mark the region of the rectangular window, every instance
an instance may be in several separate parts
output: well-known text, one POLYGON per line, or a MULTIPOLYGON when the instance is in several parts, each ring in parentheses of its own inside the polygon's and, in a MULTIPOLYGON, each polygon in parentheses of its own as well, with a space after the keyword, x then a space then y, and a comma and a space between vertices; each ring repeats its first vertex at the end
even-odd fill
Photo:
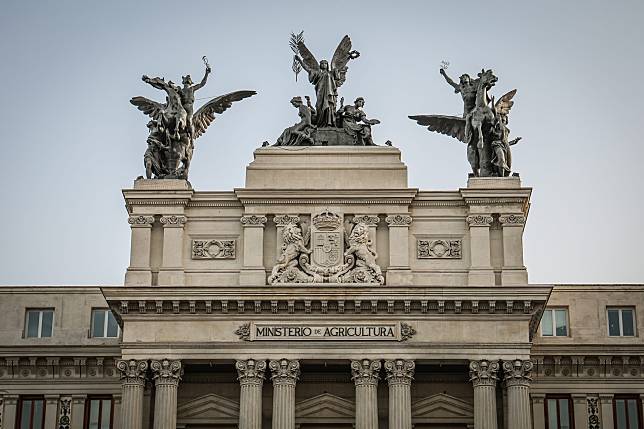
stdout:
POLYGON ((635 336, 635 313, 633 308, 607 308, 608 332, 609 336, 635 336))
POLYGON ((109 309, 92 309, 91 332, 91 336, 98 338, 117 338, 120 334, 120 329, 114 316, 109 309))
POLYGON ((541 324, 541 330, 542 336, 568 336, 568 310, 565 308, 547 308, 542 315, 541 324))
POLYGON ((546 397, 545 408, 545 419, 547 423, 546 428, 549 429, 572 429, 573 416, 572 409, 572 402, 570 397, 566 396, 558 396, 556 397, 551 396, 546 397))
POLYGON ((616 396, 613 401, 614 413, 614 421, 615 429, 641 429, 642 418, 641 411, 641 402, 639 396, 616 396))
POLYGON ((26 316, 25 337, 30 338, 38 338, 51 337, 53 332, 53 325, 54 309, 27 309, 26 316))
POLYGON ((111 397, 91 397, 86 400, 85 418, 84 429, 112 429, 112 424, 113 410, 111 397))
POLYGON ((25 398, 21 398, 19 402, 18 415, 19 419, 17 429, 44 429, 44 415, 45 409, 44 398, 36 397, 31 398, 27 397, 25 398))

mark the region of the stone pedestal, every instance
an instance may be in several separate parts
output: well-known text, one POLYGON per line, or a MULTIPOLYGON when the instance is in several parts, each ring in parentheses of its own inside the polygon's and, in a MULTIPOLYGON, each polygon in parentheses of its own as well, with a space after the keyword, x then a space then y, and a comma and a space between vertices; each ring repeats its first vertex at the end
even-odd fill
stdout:
POLYGON ((273 395, 272 429, 295 429, 295 386, 300 373, 300 363, 296 360, 280 359, 282 360, 271 360, 269 365, 272 373, 271 378, 274 386, 273 395))
MULTIPOLYGON (((147 361, 127 360, 120 360, 115 364, 121 375, 121 385, 122 389, 121 394, 122 399, 121 418, 121 428, 136 429, 142 429, 143 409, 143 397, 145 386, 145 373, 148 367, 147 361)), ((72 413, 72 421, 77 422, 76 418, 80 415, 81 426, 72 425, 74 428, 82 426, 83 409, 79 410, 74 406, 72 413)), ((76 397, 74 397, 74 405, 76 405, 76 397)))
POLYGON ((45 395, 44 399, 45 399, 44 429, 57 429, 57 417, 58 411, 59 395, 45 395))
POLYGON ((243 265, 239 275, 239 283, 243 286, 262 286, 266 284, 266 272, 263 263, 263 242, 264 228, 267 221, 266 216, 260 215, 244 215, 240 220, 244 229, 243 234, 243 265))
POLYGON ((266 365, 266 361, 256 361, 252 359, 247 360, 238 360, 235 365, 238 372, 238 379, 240 383, 240 402, 239 429, 262 429, 262 389, 266 365))
POLYGON ((499 367, 498 362, 494 361, 481 360, 470 362, 470 380, 472 381, 474 390, 474 429, 498 429, 497 422, 496 392, 497 374, 499 367))
POLYGON ((378 412, 377 389, 379 377, 379 372, 381 368, 381 362, 365 359, 351 361, 352 377, 355 383, 356 399, 356 410, 355 429, 378 429, 378 412))
POLYGON ((412 282, 412 274, 409 265, 409 227, 412 222, 412 217, 407 214, 396 214, 387 216, 385 220, 389 228, 389 266, 387 270, 387 285, 410 285, 412 282))
POLYGON ((503 362, 504 377, 505 385, 507 392, 507 399, 508 427, 515 429, 532 429, 530 403, 530 396, 529 392, 531 379, 530 375, 533 367, 532 362, 527 361, 516 360, 503 362))
POLYGON ((180 361, 172 361, 165 359, 161 361, 152 360, 150 364, 155 384, 154 417, 154 429, 176 429, 177 409, 177 390, 179 382, 183 373, 182 365, 180 361))
POLYGON ((499 217, 499 221, 502 226, 503 242, 503 254, 502 285, 524 285, 528 284, 527 268, 524 266, 523 255, 523 242, 522 240, 525 223, 525 216, 520 213, 515 214, 504 214, 499 217))
POLYGON ((128 222, 131 227, 131 241, 130 264, 126 272, 125 284, 133 286, 150 286, 152 282, 151 263, 151 231, 154 220, 154 216, 141 215, 129 217, 128 222))
POLYGON ((387 360, 384 365, 386 372, 386 376, 389 386, 389 428, 404 429, 412 429, 411 400, 411 383, 415 368, 415 363, 410 360, 395 359, 397 360, 387 360))
POLYGON ((165 215, 160 218, 160 222, 163 227, 163 253, 162 264, 159 269, 158 286, 181 286, 185 285, 185 274, 183 268, 183 249, 184 227, 187 221, 186 216, 180 215, 165 215))
POLYGON ((491 263, 490 232, 490 227, 493 221, 493 217, 488 214, 469 215, 466 220, 469 226, 470 244, 470 253, 471 265, 468 276, 468 284, 474 286, 490 286, 495 284, 495 278, 491 263))

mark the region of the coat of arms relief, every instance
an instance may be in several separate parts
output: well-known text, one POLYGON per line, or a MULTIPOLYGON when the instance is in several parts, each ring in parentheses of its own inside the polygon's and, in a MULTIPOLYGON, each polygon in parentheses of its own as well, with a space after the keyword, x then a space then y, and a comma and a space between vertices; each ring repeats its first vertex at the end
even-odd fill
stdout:
POLYGON ((351 226, 345 225, 342 215, 327 210, 312 216, 310 227, 297 221, 288 222, 283 228, 283 243, 281 252, 268 280, 268 284, 299 283, 348 283, 385 284, 381 269, 376 262, 377 254, 372 245, 368 225, 360 221, 354 222, 351 226))

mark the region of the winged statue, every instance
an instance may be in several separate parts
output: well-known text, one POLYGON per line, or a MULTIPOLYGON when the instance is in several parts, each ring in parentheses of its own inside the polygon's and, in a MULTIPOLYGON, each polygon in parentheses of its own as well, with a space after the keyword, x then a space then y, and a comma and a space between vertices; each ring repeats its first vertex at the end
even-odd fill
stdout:
POLYGON ((166 102, 162 103, 140 96, 133 97, 130 102, 151 119, 148 123, 149 135, 147 139, 148 147, 144 155, 144 162, 147 178, 165 179, 178 178, 187 180, 190 164, 193 154, 195 140, 204 134, 217 115, 222 113, 231 107, 233 103, 255 95, 256 91, 246 90, 235 91, 213 98, 206 103, 193 113, 195 97, 194 93, 205 85, 211 70, 204 56, 206 71, 201 83, 193 84, 190 74, 182 77, 182 87, 158 77, 150 78, 144 75, 142 80, 157 89, 165 91, 166 95, 166 102))

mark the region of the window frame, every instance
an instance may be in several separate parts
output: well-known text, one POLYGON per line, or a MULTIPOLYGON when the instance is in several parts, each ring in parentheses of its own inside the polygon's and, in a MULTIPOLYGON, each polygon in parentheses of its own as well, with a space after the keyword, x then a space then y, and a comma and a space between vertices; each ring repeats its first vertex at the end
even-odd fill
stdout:
POLYGON ((25 318, 23 334, 23 338, 35 338, 39 339, 46 338, 51 338, 54 336, 55 314, 55 308, 49 307, 43 308, 25 308, 25 318), (51 311, 52 315, 51 328, 51 336, 42 336, 42 329, 43 313, 46 311, 51 311), (29 312, 39 312, 38 321, 37 336, 28 336, 29 328, 29 312))
POLYGON ((24 396, 20 396, 17 409, 15 425, 16 429, 20 429, 22 426, 22 413, 25 400, 26 401, 40 401, 42 404, 42 422, 40 428, 34 428, 33 423, 34 409, 33 404, 31 408, 29 427, 31 429, 45 429, 45 422, 46 404, 44 396, 32 395, 26 395, 24 396))
POLYGON ((638 421, 638 428, 630 428, 630 423, 628 417, 628 406, 625 407, 626 415, 626 419, 627 429, 640 429, 644 426, 642 411, 642 403, 641 399, 639 395, 629 395, 625 394, 619 395, 614 395, 612 402, 613 412, 613 420, 614 428, 618 429, 617 412, 617 401, 620 400, 628 401, 629 400, 635 400, 636 404, 637 415, 638 421))
POLYGON ((113 337, 107 335, 109 316, 115 317, 109 308, 99 307, 95 307, 91 309, 90 322, 89 337, 92 338, 108 339, 115 338, 120 338, 121 334, 121 329, 117 321, 117 335, 113 337), (103 325, 103 336, 94 336, 94 314, 98 311, 102 311, 105 315, 103 325))
POLYGON ((545 429, 559 429, 560 427, 561 414, 560 412, 559 401, 563 399, 567 400, 568 405, 569 429, 575 429, 575 420, 573 403, 571 395, 559 394, 553 394, 551 395, 546 395, 544 399, 544 407, 545 429), (550 425, 548 409, 548 400, 556 400, 557 420, 557 428, 551 428, 550 425))
POLYGON ((110 414, 109 429, 112 429, 114 426, 114 401, 113 396, 109 395, 93 395, 87 397, 85 401, 84 414, 83 429, 89 429, 89 421, 91 409, 91 403, 93 399, 99 401, 99 413, 98 415, 99 429, 101 429, 100 425, 103 411, 103 406, 102 401, 106 400, 110 400, 110 414))
POLYGON ((540 336, 543 338, 566 338, 570 337, 570 326, 569 307, 565 306, 557 306, 553 307, 547 307, 542 314, 541 319, 539 325, 540 336), (558 310, 565 310, 566 335, 556 335, 556 319, 555 312, 558 310), (542 324, 543 318, 546 312, 550 312, 552 319, 552 335, 543 335, 543 328, 542 324))
POLYGON ((624 338, 622 337, 630 338, 637 337, 638 334, 636 314, 634 306, 607 306, 605 314, 606 318, 607 333, 608 337, 615 338, 624 338), (623 317, 622 315, 624 310, 631 311, 632 315, 633 325, 633 335, 624 335, 623 328, 623 317), (616 310, 618 311, 619 327, 619 335, 611 335, 610 330, 609 311, 616 310))

